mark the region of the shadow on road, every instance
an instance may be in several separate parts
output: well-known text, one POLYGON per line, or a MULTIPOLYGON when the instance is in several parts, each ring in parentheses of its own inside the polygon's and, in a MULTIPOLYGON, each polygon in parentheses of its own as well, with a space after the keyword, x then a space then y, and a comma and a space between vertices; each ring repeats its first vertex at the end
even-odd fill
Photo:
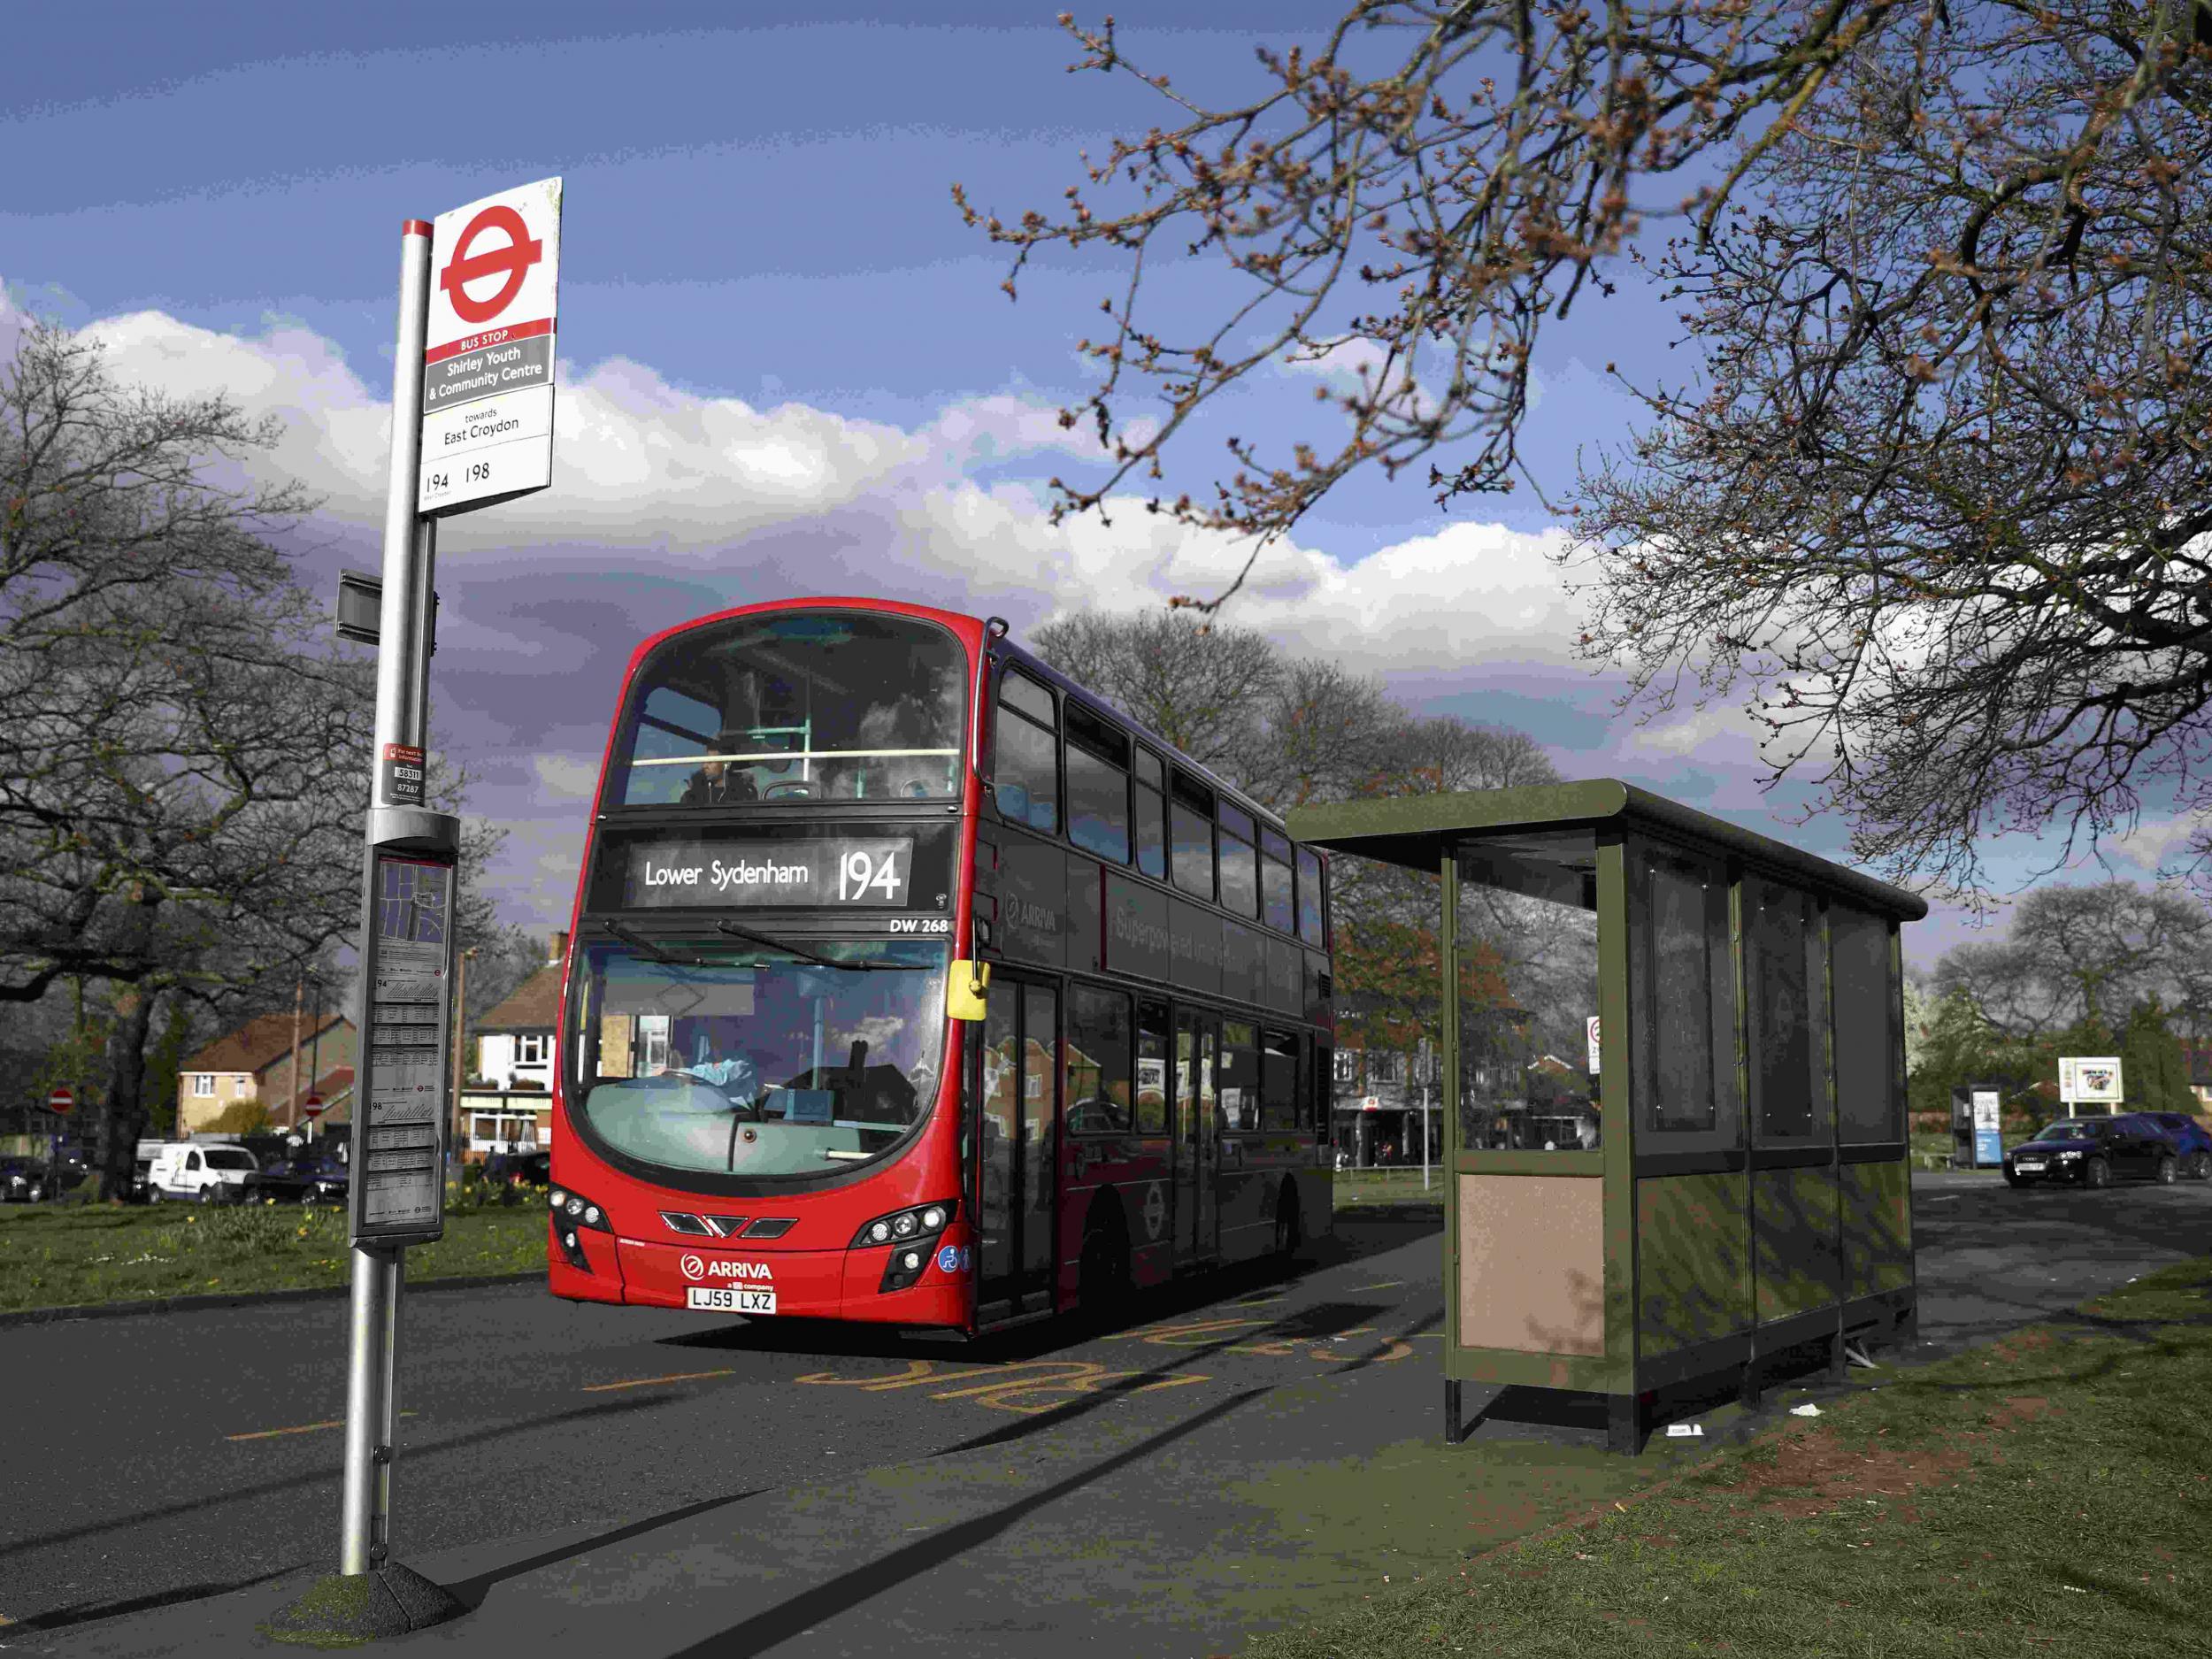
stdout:
POLYGON ((900 1585, 944 1565, 996 1538, 1034 1512, 1214 1423, 1270 1390, 1263 1386, 1243 1391, 1089 1468, 985 1516, 949 1525, 940 1532, 901 1548, 678 1651, 671 1659, 742 1659, 763 1653, 900 1585))
POLYGON ((443 1586, 472 1611, 478 1609, 496 1585, 545 1567, 557 1565, 595 1550, 623 1543, 656 1529, 735 1504, 771 1489, 763 1487, 700 1501, 604 1532, 582 1540, 566 1544, 443 1586))
POLYGON ((966 1363, 1016 1363, 1046 1357, 1141 1325, 1155 1324, 1218 1306, 1261 1289, 1300 1282, 1316 1273, 1409 1244, 1440 1231, 1440 1221, 1426 1217, 1406 1218, 1339 1218, 1335 1233, 1313 1242, 1291 1263, 1272 1257, 1202 1272, 1138 1293, 1122 1317, 1107 1321, 1081 1312, 970 1340, 949 1332, 908 1332, 897 1327, 780 1317, 697 1330, 658 1339, 657 1345, 722 1352, 792 1353, 812 1356, 906 1359, 953 1348, 966 1363))
POLYGON ((76 1603, 14 1620, 4 1626, 8 1633, 54 1631, 100 1620, 208 1599, 268 1583, 311 1565, 307 1563, 292 1563, 265 1572, 229 1581, 193 1584, 124 1600, 107 1602, 91 1601, 76 1603))
MULTIPOLYGON (((0 1546, 0 1558, 110 1532, 123 1525, 172 1518, 204 1509, 300 1487, 327 1484, 335 1488, 342 1471, 336 1467, 326 1467, 296 1475, 227 1489, 200 1499, 158 1507, 136 1509, 125 1517, 111 1517, 62 1531, 11 1540, 0 1546)), ((653 1409, 656 1402, 641 1399, 596 1403, 521 1422, 487 1428, 407 1447, 410 1455, 416 1456, 494 1441, 520 1433, 585 1420, 602 1419, 653 1409)))

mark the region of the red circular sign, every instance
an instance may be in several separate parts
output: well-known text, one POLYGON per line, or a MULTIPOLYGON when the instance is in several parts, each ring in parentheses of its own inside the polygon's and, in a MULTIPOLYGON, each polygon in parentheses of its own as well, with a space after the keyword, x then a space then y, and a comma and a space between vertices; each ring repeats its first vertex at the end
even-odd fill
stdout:
POLYGON ((495 203, 472 219, 457 240, 451 257, 437 280, 457 316, 466 322, 479 324, 489 321, 505 309, 518 294, 529 269, 543 257, 543 242, 529 238, 526 225, 517 209, 495 203), (505 280, 489 300, 472 299, 463 285, 479 279, 503 275, 505 280), (471 249, 481 232, 496 229, 507 236, 507 245, 472 256, 471 249))
POLYGON ((324 1102, 319 1094, 311 1094, 303 1102, 301 1110, 303 1115, 311 1119, 320 1114, 324 1109, 324 1102))
POLYGON ((50 1092, 47 1101, 48 1110, 55 1113, 65 1115, 74 1108, 74 1094, 67 1086, 57 1086, 50 1092))

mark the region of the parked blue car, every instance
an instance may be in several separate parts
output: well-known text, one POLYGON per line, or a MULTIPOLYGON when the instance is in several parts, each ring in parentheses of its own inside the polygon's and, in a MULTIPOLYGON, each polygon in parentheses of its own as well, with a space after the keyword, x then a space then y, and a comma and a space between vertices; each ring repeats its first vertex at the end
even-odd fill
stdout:
POLYGON ((2180 1161, 2181 1171, 2185 1178, 2200 1180, 2212 1179, 2212 1131, 2208 1131, 2197 1119, 2181 1112, 2156 1111, 2138 1114, 2159 1126, 2180 1161))
POLYGON ((2162 1127, 2139 1113, 2108 1117, 2064 1119, 2047 1125, 2032 1139, 2006 1151, 2003 1166, 2006 1181, 2014 1187, 2039 1182, 2064 1182, 2101 1188, 2119 1179, 2141 1179, 2170 1184, 2177 1179, 2181 1162, 2162 1127))

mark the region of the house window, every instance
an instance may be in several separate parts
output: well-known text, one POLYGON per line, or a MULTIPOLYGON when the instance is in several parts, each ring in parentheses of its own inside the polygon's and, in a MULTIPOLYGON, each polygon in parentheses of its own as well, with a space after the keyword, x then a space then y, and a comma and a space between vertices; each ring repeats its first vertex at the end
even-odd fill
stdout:
POLYGON ((1361 1050, 1344 1048, 1336 1050, 1333 1060, 1333 1077, 1337 1083, 1349 1085, 1357 1083, 1358 1078, 1358 1064, 1361 1050))
POLYGON ((515 1062, 518 1065, 542 1065, 550 1060, 551 1040, 549 1036, 541 1035, 523 1035, 517 1038, 515 1062))
POLYGON ((214 1074, 192 1074, 192 1093, 195 1097, 211 1098, 216 1095, 216 1081, 214 1074))
POLYGON ((246 1075, 236 1075, 232 1078, 234 1098, 243 1098, 250 1094, 251 1087, 251 1079, 246 1075))

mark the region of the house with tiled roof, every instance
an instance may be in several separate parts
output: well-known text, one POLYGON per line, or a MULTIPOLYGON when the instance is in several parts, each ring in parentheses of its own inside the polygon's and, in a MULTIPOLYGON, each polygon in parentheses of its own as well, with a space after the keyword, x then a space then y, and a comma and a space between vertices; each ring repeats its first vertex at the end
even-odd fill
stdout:
POLYGON ((209 1130, 219 1117, 241 1102, 259 1102, 277 1126, 289 1128, 309 1120, 304 1107, 311 1095, 321 1100, 324 1123, 347 1121, 357 1053, 354 1025, 342 1015, 317 1013, 303 1018, 288 1011, 257 1016, 189 1056, 180 1069, 177 1123, 182 1138, 209 1130), (296 1031, 298 1061, 294 1064, 296 1031))
POLYGON ((471 1073, 460 1096, 467 1155, 480 1158, 497 1150, 542 1148, 551 1142, 550 1100, 566 934, 556 933, 549 942, 546 964, 507 997, 473 1024, 471 1073))

